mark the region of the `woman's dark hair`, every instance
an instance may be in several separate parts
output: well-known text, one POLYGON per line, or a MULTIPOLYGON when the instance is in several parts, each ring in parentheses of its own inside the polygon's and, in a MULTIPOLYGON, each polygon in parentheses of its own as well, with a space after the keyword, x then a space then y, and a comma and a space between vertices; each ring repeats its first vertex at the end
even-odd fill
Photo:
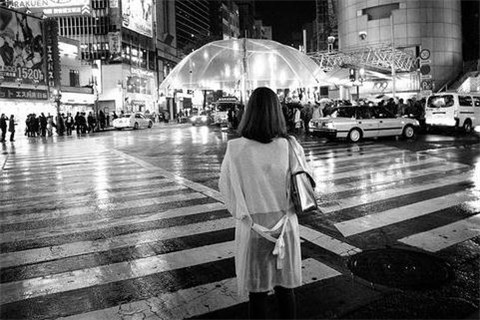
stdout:
POLYGON ((243 137, 263 143, 267 143, 271 142, 273 138, 280 137, 288 138, 286 124, 279 99, 275 93, 270 89, 266 87, 260 87, 255 89, 249 99, 247 107, 239 125, 239 134, 243 137))

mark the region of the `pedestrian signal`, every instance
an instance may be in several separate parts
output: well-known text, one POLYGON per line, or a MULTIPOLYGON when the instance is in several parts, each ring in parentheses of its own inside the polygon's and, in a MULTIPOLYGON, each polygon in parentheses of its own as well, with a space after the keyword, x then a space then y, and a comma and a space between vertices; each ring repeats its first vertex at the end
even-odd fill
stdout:
POLYGON ((350 81, 354 82, 356 79, 356 70, 354 69, 350 69, 349 72, 349 77, 350 81))

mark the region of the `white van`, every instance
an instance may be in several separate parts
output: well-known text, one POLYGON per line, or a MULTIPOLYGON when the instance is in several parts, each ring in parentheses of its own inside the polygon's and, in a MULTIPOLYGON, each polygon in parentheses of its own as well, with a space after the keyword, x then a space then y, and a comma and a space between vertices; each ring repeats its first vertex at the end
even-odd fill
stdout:
POLYGON ((467 133, 471 133, 476 126, 480 126, 480 94, 466 93, 437 93, 428 97, 425 108, 425 122, 427 129, 433 127, 440 127, 461 128, 467 133))

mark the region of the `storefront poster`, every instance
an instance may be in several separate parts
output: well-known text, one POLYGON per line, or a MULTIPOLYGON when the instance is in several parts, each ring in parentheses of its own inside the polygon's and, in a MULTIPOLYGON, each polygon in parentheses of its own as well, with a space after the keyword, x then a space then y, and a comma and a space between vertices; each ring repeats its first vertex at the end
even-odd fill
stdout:
POLYGON ((41 20, 24 14, 2 8, 0 8, 0 80, 3 82, 16 82, 24 84, 35 84, 44 85, 46 82, 45 69, 45 58, 43 34, 41 20))
POLYGON ((153 0, 122 0, 122 26, 131 30, 147 36, 152 37, 153 35, 153 21, 152 17, 153 11, 153 0))
POLYGON ((48 95, 47 90, 28 89, 18 88, 0 87, 0 99, 13 99, 36 100, 48 100, 48 95))
POLYGON ((121 59, 121 36, 120 32, 109 32, 108 35, 109 47, 110 55, 110 59, 116 61, 120 61, 121 59))

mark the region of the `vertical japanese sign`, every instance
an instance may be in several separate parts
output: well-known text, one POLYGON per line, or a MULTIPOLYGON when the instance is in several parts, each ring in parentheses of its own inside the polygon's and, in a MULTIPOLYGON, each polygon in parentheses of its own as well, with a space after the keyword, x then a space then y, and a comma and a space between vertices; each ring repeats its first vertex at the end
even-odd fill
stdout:
POLYGON ((60 85, 60 61, 58 43, 58 26, 56 20, 52 18, 44 19, 45 37, 46 47, 46 58, 47 80, 48 86, 51 88, 58 88, 60 85))
POLYGON ((4 82, 16 82, 26 84, 45 85, 46 81, 45 72, 45 62, 44 41, 42 23, 40 19, 18 12, 0 7, 0 79, 4 82))

